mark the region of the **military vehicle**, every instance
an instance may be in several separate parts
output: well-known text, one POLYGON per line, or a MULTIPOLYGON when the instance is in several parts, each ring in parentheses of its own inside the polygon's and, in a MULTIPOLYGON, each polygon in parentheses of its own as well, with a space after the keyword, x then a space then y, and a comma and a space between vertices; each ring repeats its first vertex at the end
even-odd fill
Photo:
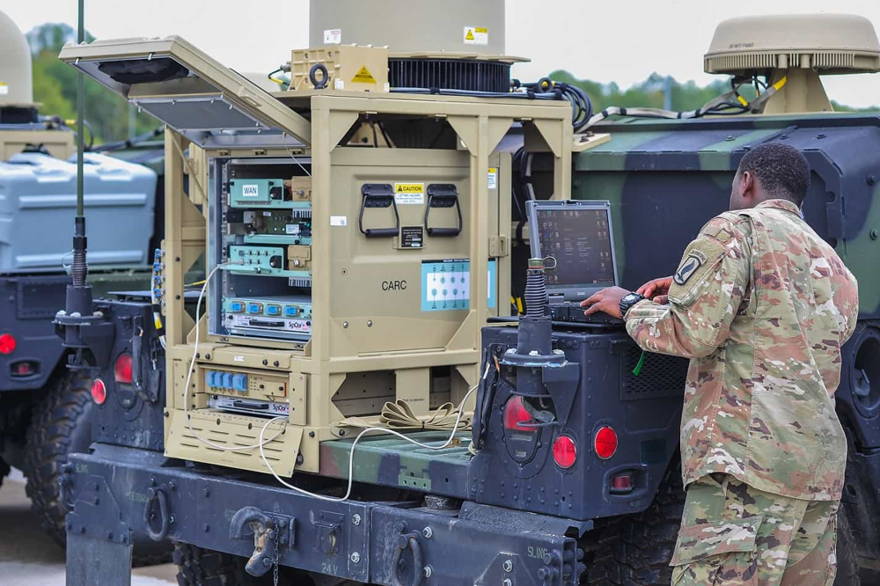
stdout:
MULTIPOLYGON (((58 542, 64 544, 66 507, 59 497, 58 483, 68 453, 88 449, 95 406, 90 396, 91 379, 81 371, 67 368, 67 353, 50 322, 63 302, 69 278, 71 226, 69 215, 73 208, 78 166, 69 158, 75 154, 73 129, 56 117, 39 115, 32 96, 31 57, 27 42, 15 24, 0 11, 0 292, 0 483, 12 465, 24 471, 28 477, 27 492, 43 525, 58 542)), ((142 288, 150 279, 149 260, 155 234, 154 217, 157 176, 156 171, 109 156, 98 149, 85 154, 86 205, 101 228, 90 235, 93 287, 102 292, 118 289, 142 288)), ((126 378, 128 357, 119 357, 118 378, 126 378)))
MULTIPOLYGON (((289 64, 272 73, 281 87, 271 95, 178 37, 100 41, 64 47, 60 57, 166 123, 166 232, 149 301, 97 301, 98 318, 59 313, 55 322, 93 377, 102 415, 89 453, 72 455, 62 483, 68 504, 68 584, 128 583, 132 540, 173 540, 180 584, 577 584, 666 584, 683 498, 676 449, 686 361, 640 351, 613 319, 584 320, 571 307, 590 285, 618 282, 629 288, 675 269, 681 251, 706 219, 724 208, 736 162, 751 145, 782 139, 804 148, 814 171, 805 213, 866 284, 876 241, 873 229, 878 115, 832 114, 818 74, 880 70, 880 44, 865 19, 833 16, 732 21, 721 24, 706 60, 706 70, 733 74, 731 91, 692 113, 620 108, 593 114, 587 97, 566 84, 512 82, 504 49, 504 3, 388 1, 377 6, 354 0, 312 1, 310 49, 292 51, 289 64), (536 243, 571 251, 572 225, 591 251, 548 267, 536 243), (132 386, 113 382, 114 356, 130 352, 139 371, 132 386), (207 275, 198 293, 187 289, 183 273, 203 257, 207 275), (597 277, 584 284, 570 263, 591 263, 597 277), (518 316, 506 304, 509 291, 525 300, 526 314, 518 316), (739 91, 746 82, 759 88, 751 101, 739 91)), ((877 569, 877 457, 872 422, 880 405, 876 382, 876 291, 863 285, 860 329, 847 346, 839 407, 851 444, 841 538, 839 582, 852 584, 877 569)))

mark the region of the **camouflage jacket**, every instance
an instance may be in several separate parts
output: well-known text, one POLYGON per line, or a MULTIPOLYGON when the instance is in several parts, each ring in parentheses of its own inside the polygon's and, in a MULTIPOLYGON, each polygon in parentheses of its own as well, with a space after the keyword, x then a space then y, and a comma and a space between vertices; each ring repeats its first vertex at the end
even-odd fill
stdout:
POLYGON ((667 306, 643 300, 626 312, 626 329, 644 350, 691 358, 685 391, 681 430, 682 467, 685 485, 709 473, 724 472, 759 490, 808 500, 836 500, 841 496, 846 456, 846 440, 835 411, 833 395, 840 381, 841 345, 852 335, 858 316, 857 282, 832 248, 805 223, 796 204, 780 199, 762 202, 755 208, 722 213, 708 222, 685 252, 670 289, 667 306))

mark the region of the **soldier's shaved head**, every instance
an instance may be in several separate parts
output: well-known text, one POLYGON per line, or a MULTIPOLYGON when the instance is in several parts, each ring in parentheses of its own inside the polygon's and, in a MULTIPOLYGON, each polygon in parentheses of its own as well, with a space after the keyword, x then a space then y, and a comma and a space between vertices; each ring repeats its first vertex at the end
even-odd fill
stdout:
POLYGON ((741 160, 736 175, 731 196, 731 210, 752 207, 761 201, 769 199, 785 199, 793 202, 800 206, 807 192, 810 182, 810 174, 809 167, 805 158, 798 149, 783 143, 775 142, 760 145, 748 151, 741 160))

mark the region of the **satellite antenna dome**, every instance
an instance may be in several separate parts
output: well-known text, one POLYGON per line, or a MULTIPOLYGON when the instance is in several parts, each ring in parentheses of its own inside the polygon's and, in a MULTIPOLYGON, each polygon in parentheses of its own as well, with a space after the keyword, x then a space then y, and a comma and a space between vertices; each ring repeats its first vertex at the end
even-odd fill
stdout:
POLYGON ((707 73, 727 73, 737 75, 747 75, 754 71, 795 68, 812 69, 822 74, 842 74, 880 71, 880 43, 872 23, 862 16, 842 14, 802 14, 794 15, 749 16, 722 21, 717 27, 712 41, 704 59, 704 68, 707 73))
POLYGON ((25 37, 12 19, 0 10, 0 107, 9 106, 33 106, 31 56, 28 44, 25 37))
POLYGON ((880 71, 880 43, 871 21, 861 16, 842 14, 796 14, 789 15, 749 16, 725 20, 718 25, 708 50, 704 56, 704 69, 707 73, 728 74, 740 77, 767 76, 768 92, 763 109, 763 114, 777 114, 834 111, 819 75, 869 73, 880 71))

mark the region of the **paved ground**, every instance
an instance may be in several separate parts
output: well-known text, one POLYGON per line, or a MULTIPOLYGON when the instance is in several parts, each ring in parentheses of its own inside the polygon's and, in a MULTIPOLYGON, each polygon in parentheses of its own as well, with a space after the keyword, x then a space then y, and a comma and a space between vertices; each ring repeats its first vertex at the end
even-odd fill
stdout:
MULTIPOLYGON (((5 586, 63 586, 65 582, 64 551, 40 530, 38 521, 30 510, 30 503, 25 494, 24 479, 19 472, 13 471, 0 488, 0 581, 5 586)), ((164 586, 176 584, 174 565, 168 564, 138 569, 133 572, 132 586, 164 586)))

